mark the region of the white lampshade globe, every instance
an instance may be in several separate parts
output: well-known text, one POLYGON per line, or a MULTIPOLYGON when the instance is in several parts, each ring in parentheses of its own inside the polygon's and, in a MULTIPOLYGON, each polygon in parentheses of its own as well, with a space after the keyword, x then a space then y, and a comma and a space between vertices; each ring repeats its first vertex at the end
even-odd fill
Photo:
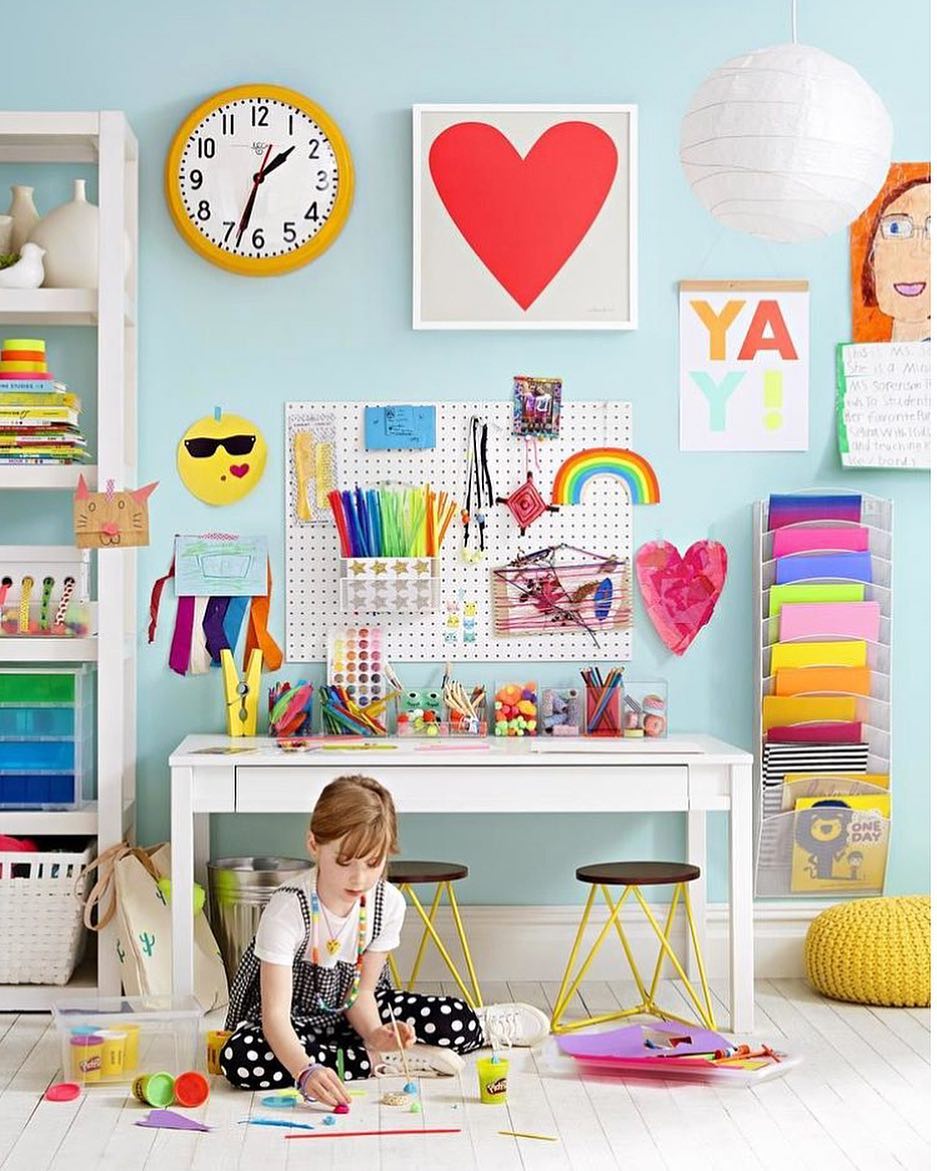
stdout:
POLYGON ((820 49, 793 43, 761 49, 729 60, 706 79, 694 95, 682 122, 680 159, 687 179, 697 198, 721 224, 760 237, 794 244, 827 236, 849 224, 871 203, 883 184, 891 161, 892 121, 881 99, 853 67, 820 49))

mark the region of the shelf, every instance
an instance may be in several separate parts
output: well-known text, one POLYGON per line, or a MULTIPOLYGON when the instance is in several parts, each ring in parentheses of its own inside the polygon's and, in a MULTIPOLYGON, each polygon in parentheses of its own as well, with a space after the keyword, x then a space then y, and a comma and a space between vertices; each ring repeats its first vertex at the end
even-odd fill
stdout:
MULTIPOLYGON (((96 325, 98 320, 98 289, 62 289, 41 288, 22 290, 0 289, 0 324, 69 325, 96 325)), ((125 298, 124 313, 125 323, 130 324, 135 319, 132 304, 129 298, 125 298)))
POLYGON ((74 464, 70 465, 30 465, 20 466, 0 464, 0 490, 59 490, 75 492, 79 475, 83 475, 88 488, 95 489, 97 481, 97 465, 74 464))
POLYGON ((98 657, 98 641, 97 637, 79 638, 20 638, 13 636, 2 636, 0 640, 0 665, 28 663, 32 664, 84 662, 96 662, 98 657))
POLYGON ((48 1012, 53 1003, 61 1004, 70 1000, 84 1000, 97 996, 97 967, 95 955, 97 940, 93 935, 87 942, 85 956, 67 985, 15 984, 0 984, 0 1012, 48 1012))
MULTIPOLYGON (((7 835, 81 835, 96 836, 98 831, 98 804, 94 800, 75 810, 22 810, 0 809, 0 833, 7 835)), ((134 823, 135 801, 129 800, 124 803, 123 827, 125 831, 134 823)))

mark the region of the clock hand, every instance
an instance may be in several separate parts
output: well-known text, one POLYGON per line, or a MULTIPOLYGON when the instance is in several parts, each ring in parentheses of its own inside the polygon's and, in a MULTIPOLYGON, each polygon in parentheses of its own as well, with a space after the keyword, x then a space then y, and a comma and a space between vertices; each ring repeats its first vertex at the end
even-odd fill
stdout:
POLYGON ((265 180, 270 173, 285 162, 295 148, 295 145, 282 152, 272 160, 268 166, 262 172, 261 181, 265 180))
POLYGON ((242 236, 247 228, 256 198, 258 188, 264 177, 264 168, 271 152, 273 144, 269 142, 259 170, 253 175, 253 185, 238 226, 238 232, 235 247, 239 247, 242 236))

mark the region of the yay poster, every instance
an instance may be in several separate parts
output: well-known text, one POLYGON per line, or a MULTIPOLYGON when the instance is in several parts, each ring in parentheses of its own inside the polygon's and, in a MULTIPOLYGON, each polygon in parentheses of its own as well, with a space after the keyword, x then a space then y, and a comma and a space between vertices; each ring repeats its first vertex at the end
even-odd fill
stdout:
POLYGON ((808 449, 809 297, 807 281, 685 281, 680 283, 680 449, 686 451, 790 451, 808 449))

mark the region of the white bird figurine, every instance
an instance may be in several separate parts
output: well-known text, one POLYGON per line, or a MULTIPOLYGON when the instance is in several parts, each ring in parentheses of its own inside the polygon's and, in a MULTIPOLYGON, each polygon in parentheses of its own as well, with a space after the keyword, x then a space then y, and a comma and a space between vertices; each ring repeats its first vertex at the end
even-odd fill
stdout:
POLYGON ((38 288, 43 284, 44 276, 43 257, 46 251, 35 243, 26 243, 21 248, 19 261, 0 271, 0 288, 13 289, 27 289, 38 288))

